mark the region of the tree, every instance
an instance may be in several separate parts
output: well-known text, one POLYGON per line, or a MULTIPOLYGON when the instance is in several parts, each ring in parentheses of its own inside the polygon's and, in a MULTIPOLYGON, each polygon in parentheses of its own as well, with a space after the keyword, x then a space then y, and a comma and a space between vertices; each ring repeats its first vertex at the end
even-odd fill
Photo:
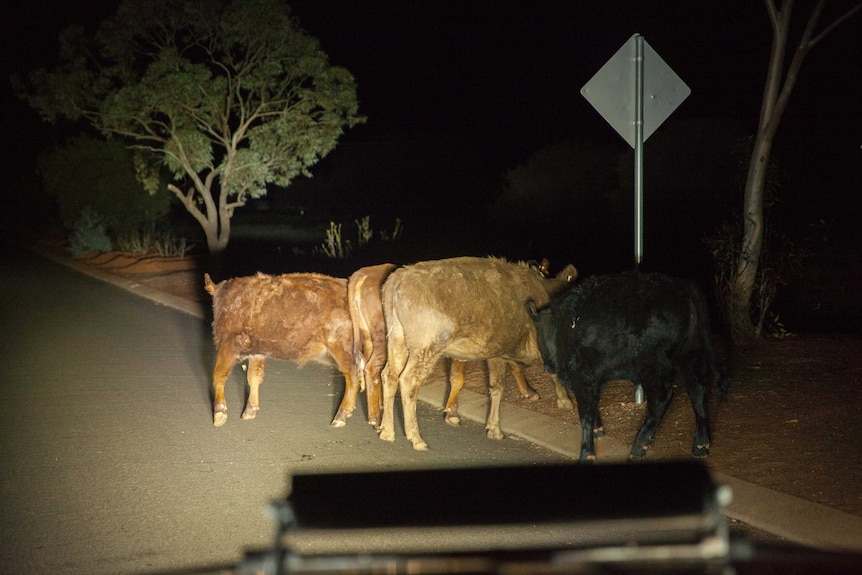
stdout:
POLYGON ((776 0, 764 0, 773 31, 772 45, 757 132, 751 156, 745 185, 743 211, 743 238, 732 280, 728 314, 731 336, 735 344, 743 344, 757 337, 759 331, 753 320, 750 308, 764 241, 764 188, 773 144, 777 129, 797 80, 803 61, 810 50, 837 27, 862 8, 862 4, 857 4, 836 18, 818 33, 817 28, 827 0, 818 0, 809 16, 800 40, 790 62, 786 66, 786 50, 795 0, 785 0, 776 4, 776 0))
POLYGON ((164 165, 174 177, 167 187, 203 228, 210 252, 221 252, 228 244, 233 211, 265 193, 267 184, 285 187, 299 174, 310 176, 309 168, 333 149, 345 129, 365 120, 358 113, 355 80, 346 69, 331 65, 316 39, 306 34, 291 15, 288 6, 278 0, 155 0, 124 0, 115 15, 101 24, 96 33, 88 36, 80 26, 61 34, 59 66, 51 70, 40 69, 32 73, 21 89, 24 99, 48 121, 60 119, 83 120, 107 136, 120 137, 135 150, 138 177, 150 191, 159 185, 158 170, 164 165))
POLYGON ((170 198, 167 194, 148 193, 135 178, 133 159, 128 149, 119 140, 105 141, 85 136, 80 136, 72 139, 62 147, 54 148, 40 155, 37 166, 45 191, 56 198, 60 217, 67 229, 72 229, 84 210, 89 209, 99 214, 115 239, 128 233, 149 226, 169 212, 170 198))

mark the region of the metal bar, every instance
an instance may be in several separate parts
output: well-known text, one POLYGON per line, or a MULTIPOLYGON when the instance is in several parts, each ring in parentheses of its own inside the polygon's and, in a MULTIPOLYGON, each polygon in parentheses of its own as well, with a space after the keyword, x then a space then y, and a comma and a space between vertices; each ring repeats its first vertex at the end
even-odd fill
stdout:
MULTIPOLYGON (((639 269, 643 255, 643 121, 644 97, 644 39, 639 33, 636 37, 635 72, 636 77, 635 86, 635 160, 634 164, 635 200, 635 270, 639 269)), ((635 404, 644 404, 644 392, 641 384, 636 384, 635 395, 635 404)))
POLYGON ((635 267, 639 267, 642 261, 643 253, 643 142, 644 78, 644 38, 640 35, 636 35, 635 71, 636 76, 635 89, 635 172, 634 176, 635 188, 635 267))

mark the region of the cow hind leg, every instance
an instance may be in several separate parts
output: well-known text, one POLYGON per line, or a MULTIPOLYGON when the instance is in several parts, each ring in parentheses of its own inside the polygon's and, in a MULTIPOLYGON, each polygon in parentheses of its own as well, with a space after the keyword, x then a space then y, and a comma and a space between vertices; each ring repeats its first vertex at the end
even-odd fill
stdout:
POLYGON ((695 431, 693 439, 691 452, 693 457, 705 457, 709 455, 710 437, 707 413, 706 388, 706 371, 699 367, 696 369, 687 369, 684 377, 687 390, 695 417, 695 431))
POLYGON ((357 395, 361 386, 361 382, 357 379, 353 363, 352 349, 344 349, 338 345, 327 345, 327 352, 335 361, 345 380, 345 391, 338 410, 331 423, 331 427, 342 427, 346 425, 346 421, 352 414, 355 409, 357 395))
POLYGON ((665 369, 652 370, 645 376, 642 371, 639 383, 643 386, 646 394, 647 408, 647 413, 631 448, 630 459, 637 460, 644 457, 672 399, 673 394, 671 378, 672 373, 665 369))
POLYGON ((540 395, 532 388, 526 380, 519 365, 514 362, 509 362, 509 368, 514 378, 521 397, 530 401, 537 401, 540 399, 540 395))
POLYGON ((559 409, 574 410, 574 405, 566 387, 561 384, 557 375, 558 374, 549 374, 553 382, 555 389, 555 393, 557 400, 557 406, 559 409))
POLYGON ((489 377, 489 388, 490 404, 486 427, 486 436, 491 439, 501 440, 505 437, 500 428, 500 409, 503 392, 505 372, 506 370, 506 361, 497 358, 487 360, 489 377))
POLYGON ((249 388, 249 395, 246 406, 241 416, 242 419, 254 419, 259 411, 259 386, 263 381, 265 373, 265 356, 253 356, 248 359, 247 374, 247 380, 249 388))
POLYGON ((382 422, 382 412, 381 405, 382 399, 381 392, 382 386, 380 373, 382 368, 377 367, 373 373, 369 373, 367 366, 365 374, 367 403, 368 409, 368 422, 375 430, 379 430, 382 422))
POLYGON ((576 394, 576 399, 582 435, 581 448, 579 459, 580 463, 593 463, 596 459, 595 434, 596 423, 600 417, 598 408, 600 396, 600 387, 596 382, 584 380, 575 389, 579 390, 576 394))
POLYGON ((397 331, 390 335, 391 341, 399 345, 389 347, 387 355, 388 359, 381 373, 381 379, 383 402, 381 424, 378 431, 380 440, 395 442, 394 419, 394 400, 405 365, 409 355, 403 342, 403 337, 398 336, 397 331))
POLYGON ((382 387, 382 400, 383 404, 382 413, 381 424, 378 430, 378 436, 381 440, 393 442, 395 440, 394 427, 394 399, 397 387, 398 374, 393 372, 394 370, 390 361, 384 368, 381 381, 382 387))
POLYGON ((411 354, 399 380, 399 386, 401 395, 405 434, 415 450, 428 450, 428 445, 420 435, 416 410, 419 389, 433 366, 438 356, 428 351, 422 351, 411 354))
POLYGON ((366 384, 366 393, 368 413, 368 422, 378 432, 382 423, 382 389, 381 374, 386 362, 386 344, 385 340, 376 344, 377 353, 372 353, 371 359, 367 362, 363 370, 363 378, 366 384))
POLYGON ((450 390, 444 412, 444 419, 445 423, 454 426, 460 425, 460 418, 458 412, 458 400, 460 391, 463 387, 465 375, 465 362, 452 359, 450 362, 449 376, 450 390))
POLYGON ((229 376, 236 362, 236 355, 229 351, 221 348, 218 352, 216 363, 213 374, 213 420, 214 426, 221 426, 227 421, 227 407, 224 392, 225 383, 229 376))
POLYGON ((356 400, 360 386, 349 371, 343 373, 345 381, 345 389, 343 398, 335 415, 330 425, 336 428, 342 427, 346 425, 346 421, 352 414, 355 408, 356 400))
POLYGON ((596 405, 593 421, 593 432, 596 438, 604 437, 605 434, 601 417, 600 411, 596 405))

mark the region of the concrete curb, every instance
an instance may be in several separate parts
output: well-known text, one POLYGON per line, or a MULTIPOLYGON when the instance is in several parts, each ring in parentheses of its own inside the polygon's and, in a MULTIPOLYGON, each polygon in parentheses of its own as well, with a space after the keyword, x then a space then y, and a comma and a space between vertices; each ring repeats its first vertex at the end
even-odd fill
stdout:
MULTIPOLYGON (((711 472, 716 483, 730 486, 733 492, 733 500, 726 510, 727 517, 802 545, 824 550, 862 552, 862 518, 837 510, 769 489, 719 473, 711 472)), ((579 454, 580 429, 557 419, 530 411, 504 402, 501 407, 501 427, 504 433, 516 436, 576 460, 579 454)), ((31 248, 34 252, 69 268, 196 317, 205 318, 204 309, 199 303, 159 291, 135 280, 99 270, 39 248, 31 248)), ((489 402, 486 396, 462 388, 459 397, 459 415, 480 423, 485 423, 489 402)), ((626 461, 630 447, 612 438, 606 436, 598 440, 598 460, 608 462, 626 461)), ((443 410, 448 393, 448 385, 445 381, 424 384, 419 393, 419 400, 443 410)))

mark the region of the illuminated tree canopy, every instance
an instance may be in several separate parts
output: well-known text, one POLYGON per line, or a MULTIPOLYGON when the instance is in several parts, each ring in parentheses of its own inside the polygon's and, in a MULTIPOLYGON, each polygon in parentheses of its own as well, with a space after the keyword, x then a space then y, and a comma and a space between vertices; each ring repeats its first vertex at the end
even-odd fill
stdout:
POLYGON ((166 167, 174 180, 166 186, 202 226, 211 252, 223 251, 229 240, 231 218, 235 209, 266 193, 267 183, 286 187, 297 175, 309 175, 309 168, 334 148, 344 129, 365 120, 358 112, 355 80, 347 69, 331 65, 316 39, 303 32, 285 4, 277 0, 204 0, 192 3, 181 0, 124 0, 115 15, 102 23, 94 35, 77 26, 62 33, 58 65, 53 69, 39 69, 18 85, 24 99, 48 121, 84 120, 108 137, 121 137, 135 151, 137 176, 151 192, 159 184, 158 171, 166 167))

